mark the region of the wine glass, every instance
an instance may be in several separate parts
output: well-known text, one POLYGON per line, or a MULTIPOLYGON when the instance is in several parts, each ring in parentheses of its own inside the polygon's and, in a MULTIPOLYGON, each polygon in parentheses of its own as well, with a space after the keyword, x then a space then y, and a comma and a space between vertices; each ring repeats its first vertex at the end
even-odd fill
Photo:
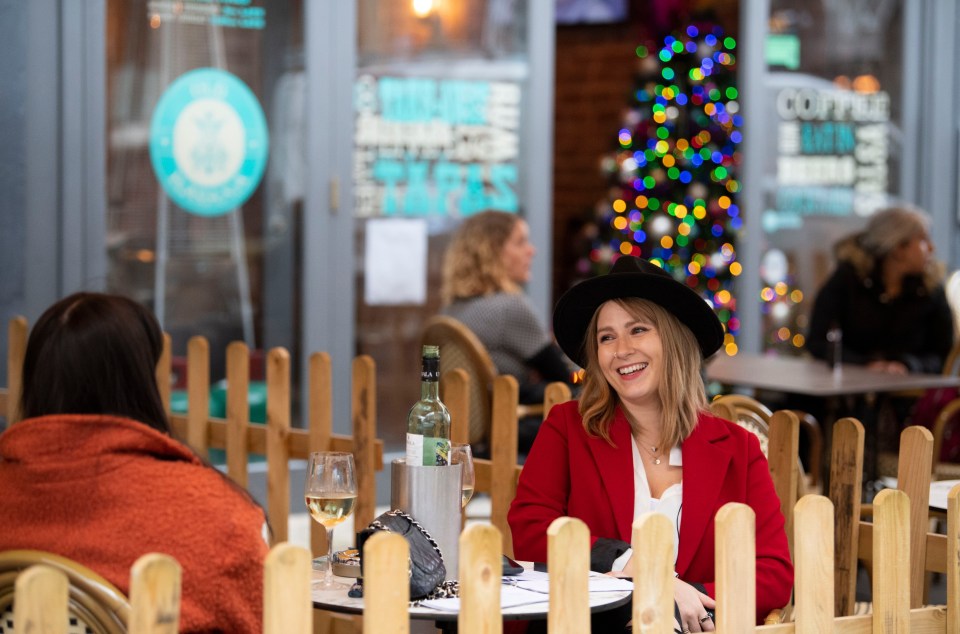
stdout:
POLYGON ((333 543, 333 529, 351 515, 354 509, 357 495, 357 485, 353 454, 342 452, 314 452, 310 454, 304 489, 305 503, 313 519, 325 527, 327 540, 327 564, 324 579, 316 584, 322 588, 344 588, 348 586, 333 581, 332 565, 333 543))
POLYGON ((471 445, 467 443, 453 443, 451 446, 451 464, 461 464, 461 508, 464 508, 472 497, 475 486, 475 476, 471 445))

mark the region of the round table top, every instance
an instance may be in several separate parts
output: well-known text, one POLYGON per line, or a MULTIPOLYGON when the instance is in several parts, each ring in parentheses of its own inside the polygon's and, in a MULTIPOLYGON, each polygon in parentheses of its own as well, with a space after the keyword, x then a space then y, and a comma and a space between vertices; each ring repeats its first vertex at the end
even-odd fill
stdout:
MULTIPOLYGON (((356 582, 354 578, 334 576, 334 580, 347 586, 343 588, 327 589, 321 588, 314 584, 311 590, 312 601, 315 608, 341 613, 354 614, 363 614, 364 598, 354 598, 347 596, 349 586, 356 582)), ((530 620, 546 618, 549 610, 548 595, 544 594, 544 600, 540 602, 502 608, 502 616, 504 620, 530 620)), ((632 592, 620 590, 605 592, 590 592, 590 612, 599 612, 613 609, 625 604, 631 599, 632 592)), ((450 611, 420 606, 408 608, 411 619, 439 621, 457 621, 458 611, 450 611)), ((323 571, 314 570, 312 580, 317 582, 323 579, 323 571)))

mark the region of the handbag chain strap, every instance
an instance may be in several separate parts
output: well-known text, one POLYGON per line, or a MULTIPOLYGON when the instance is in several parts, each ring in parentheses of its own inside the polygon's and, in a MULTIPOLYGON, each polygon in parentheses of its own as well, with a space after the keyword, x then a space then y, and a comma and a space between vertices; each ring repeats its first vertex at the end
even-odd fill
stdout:
MULTIPOLYGON (((459 596, 459 583, 455 580, 443 581, 426 596, 422 599, 411 601, 410 604, 413 607, 419 606, 422 600, 442 598, 455 598, 459 596)), ((418 521, 408 514, 399 509, 394 509, 387 512, 386 515, 403 518, 410 522, 428 541, 434 549, 443 562, 443 556, 438 544, 430 534, 418 521)), ((384 525, 378 519, 374 519, 369 525, 379 530, 385 530, 389 532, 389 529, 384 525)))
MULTIPOLYGON (((399 509, 394 509, 387 512, 386 515, 397 517, 402 517, 408 521, 426 538, 442 561, 443 556, 438 544, 430 534, 418 521, 408 514, 399 509)), ((390 530, 385 526, 379 520, 375 519, 370 525, 379 530, 390 530)))

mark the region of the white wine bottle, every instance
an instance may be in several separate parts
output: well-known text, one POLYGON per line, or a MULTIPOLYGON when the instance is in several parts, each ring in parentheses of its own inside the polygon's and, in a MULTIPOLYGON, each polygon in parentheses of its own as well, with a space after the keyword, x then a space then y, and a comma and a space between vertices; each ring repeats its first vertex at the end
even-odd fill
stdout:
POLYGON ((449 466, 450 452, 450 414, 439 398, 438 392, 439 368, 439 346, 424 345, 422 349, 421 397, 409 411, 407 419, 408 428, 406 438, 406 464, 412 466, 449 466))

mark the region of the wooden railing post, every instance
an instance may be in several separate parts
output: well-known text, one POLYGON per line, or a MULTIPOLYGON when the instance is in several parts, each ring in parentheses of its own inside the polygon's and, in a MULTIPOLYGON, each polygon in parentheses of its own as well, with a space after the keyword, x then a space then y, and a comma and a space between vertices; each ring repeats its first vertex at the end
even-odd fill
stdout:
POLYGON ((861 423, 853 418, 844 418, 834 422, 831 446, 831 456, 829 496, 834 505, 834 526, 836 557, 834 570, 835 578, 835 616, 846 616, 852 614, 854 606, 858 563, 859 531, 863 465, 864 429, 861 423))
POLYGON ((163 335, 163 346, 160 358, 158 361, 156 369, 156 376, 157 384, 164 410, 168 417, 172 415, 171 403, 172 387, 171 383, 172 377, 172 340, 169 334, 164 332, 163 335))
POLYGON ((8 326, 7 388, 7 407, 6 411, 7 423, 11 425, 19 420, 19 403, 22 391, 22 380, 23 366, 28 336, 28 325, 26 319, 20 315, 10 319, 8 326))
POLYGON ((384 531, 378 531, 365 542, 363 551, 364 567, 364 603, 366 607, 363 620, 363 634, 408 634, 410 629, 408 609, 409 599, 409 546, 402 536, 384 531))
POLYGON ((45 565, 34 565, 19 574, 15 582, 14 621, 17 632, 34 632, 46 634, 66 634, 68 626, 68 580, 65 573, 45 565))
POLYGON ((634 631, 652 634, 672 634, 674 621, 674 587, 673 576, 674 553, 673 536, 674 530, 670 521, 666 516, 659 513, 648 512, 643 514, 634 522, 632 532, 634 592, 633 596, 632 615, 634 631))
POLYGON ((263 595, 264 634, 307 634, 313 631, 312 618, 312 602, 310 594, 311 564, 311 555, 306 549, 287 543, 280 543, 272 548, 265 561, 263 595))
POLYGON ((947 593, 947 634, 960 634, 960 483, 952 488, 948 495, 947 528, 947 571, 946 575, 947 593))
POLYGON ((499 375, 494 379, 492 405, 491 460, 492 464, 491 483, 491 523, 501 532, 503 540, 503 551, 509 556, 513 555, 512 538, 507 519, 509 506, 515 496, 517 481, 517 454, 518 436, 517 425, 518 384, 516 379, 509 375, 499 375))
POLYGON ((502 630, 502 621, 500 604, 500 596, 502 572, 502 563, 501 534, 494 525, 476 524, 468 527, 460 536, 459 551, 460 612, 458 618, 458 631, 464 634, 500 634, 502 630))
POLYGON ((929 524, 929 496, 933 459, 933 436, 929 430, 920 426, 909 426, 900 434, 900 448, 898 464, 898 489, 907 494, 911 507, 910 528, 911 539, 910 550, 910 561, 915 563, 910 570, 910 608, 920 608, 923 604, 926 551, 926 535, 929 524))
POLYGON ((129 634, 177 634, 181 607, 181 566, 173 557, 158 553, 149 553, 140 557, 131 568, 130 595, 131 611, 129 630, 129 634))
POLYGON ((717 632, 744 634, 755 631, 756 615, 756 577, 755 514, 750 506, 739 503, 726 503, 718 512, 715 519, 716 541, 716 626, 717 632))
POLYGON ((208 435, 209 406, 210 394, 210 380, 209 345, 207 339, 201 336, 193 336, 188 343, 187 368, 188 402, 186 442, 202 457, 207 459, 209 446, 208 435))
POLYGON ((799 419, 795 413, 785 410, 773 412, 770 421, 768 435, 768 463, 774 485, 781 504, 781 511, 785 519, 785 527, 790 554, 794 552, 793 510, 798 498, 798 485, 800 481, 798 458, 799 450, 799 419))
POLYGON ((554 405, 566 402, 572 399, 572 393, 570 387, 565 383, 557 381, 549 383, 546 388, 544 395, 543 418, 546 419, 554 405))
POLYGON ((267 383, 267 505, 273 531, 273 543, 285 542, 288 538, 288 519, 290 508, 289 450, 287 440, 291 429, 290 360, 288 352, 282 348, 273 348, 268 352, 266 373, 267 383))
POLYGON ((833 505, 827 497, 813 495, 807 495, 796 504, 794 516, 795 580, 795 634, 816 634, 832 631, 833 627, 835 598, 834 593, 834 556, 833 505))
POLYGON ((356 464, 358 493, 357 504, 354 514, 355 526, 366 526, 373 520, 376 501, 376 484, 373 475, 374 471, 371 466, 374 461, 374 442, 376 435, 377 412, 376 407, 376 364, 370 355, 360 355, 354 359, 352 366, 352 424, 354 448, 353 453, 356 464))
MULTIPOLYGON (((902 490, 886 489, 878 493, 874 500, 873 569, 872 580, 873 615, 873 634, 905 633, 910 631, 911 571, 910 550, 910 499, 902 490)), ((921 561, 917 566, 922 572, 923 566, 921 561)))
POLYGON ((568 517, 561 517, 554 520, 547 529, 548 541, 549 598, 548 631, 552 634, 579 634, 590 631, 590 615, 588 585, 588 579, 590 559, 590 533, 585 523, 580 519, 568 517))
POLYGON ((241 488, 248 488, 248 465, 247 430, 249 423, 249 351, 246 343, 235 341, 227 345, 226 364, 227 393, 226 414, 227 420, 226 451, 228 474, 241 488))
MULTIPOLYGON (((309 438, 308 453, 330 450, 333 432, 332 421, 332 365, 330 355, 325 352, 315 352, 310 356, 308 377, 309 385, 309 438)), ((319 523, 310 521, 310 542, 312 551, 317 557, 326 553, 326 531, 319 523)))

